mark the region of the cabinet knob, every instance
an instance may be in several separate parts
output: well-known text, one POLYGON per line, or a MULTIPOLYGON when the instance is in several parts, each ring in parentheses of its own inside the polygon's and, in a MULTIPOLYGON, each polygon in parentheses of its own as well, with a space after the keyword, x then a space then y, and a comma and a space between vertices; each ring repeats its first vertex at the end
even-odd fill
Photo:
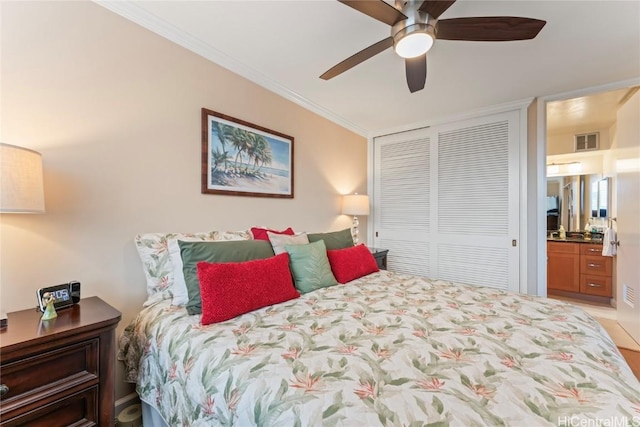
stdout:
POLYGON ((600 266, 599 264, 589 263, 588 266, 589 267, 593 268, 597 267, 601 267, 600 266))
POLYGON ((0 384, 0 397, 1 397, 5 395, 9 392, 9 387, 4 384, 0 384))
POLYGON ((590 287, 601 287, 601 285, 600 284, 590 283, 587 285, 590 287))

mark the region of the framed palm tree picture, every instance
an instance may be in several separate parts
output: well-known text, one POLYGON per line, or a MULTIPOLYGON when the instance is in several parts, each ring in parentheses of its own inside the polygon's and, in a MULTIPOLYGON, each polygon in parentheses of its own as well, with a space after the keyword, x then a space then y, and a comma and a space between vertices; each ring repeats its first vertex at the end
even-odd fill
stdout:
POLYGON ((201 193, 216 194, 284 198, 294 198, 294 164, 293 160, 294 146, 294 138, 284 134, 210 110, 202 108, 202 172, 201 193))

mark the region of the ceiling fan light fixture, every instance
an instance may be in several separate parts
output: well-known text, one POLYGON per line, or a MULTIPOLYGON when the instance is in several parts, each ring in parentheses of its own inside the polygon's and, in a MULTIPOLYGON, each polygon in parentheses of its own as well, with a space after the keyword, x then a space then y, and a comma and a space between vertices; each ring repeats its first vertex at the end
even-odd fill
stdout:
POLYGON ((394 35, 394 49, 397 54, 404 58, 412 58, 420 56, 424 54, 433 46, 434 40, 433 31, 431 26, 424 24, 416 24, 403 29, 394 35))

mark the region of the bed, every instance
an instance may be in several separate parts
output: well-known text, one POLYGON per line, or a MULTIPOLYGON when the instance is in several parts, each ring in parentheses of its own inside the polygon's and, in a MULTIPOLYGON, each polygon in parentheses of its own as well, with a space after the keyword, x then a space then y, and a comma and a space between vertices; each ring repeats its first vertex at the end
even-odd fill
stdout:
POLYGON ((640 421, 640 384, 601 325, 583 310, 565 303, 488 288, 458 284, 380 270, 344 284, 317 289, 292 300, 251 311, 230 320, 203 326, 199 315, 189 315, 185 307, 174 305, 166 287, 150 296, 148 303, 120 337, 119 358, 125 363, 127 380, 134 382, 143 403, 168 425, 209 426, 405 426, 444 425, 461 426, 500 425, 523 426, 566 425, 638 425, 640 421))

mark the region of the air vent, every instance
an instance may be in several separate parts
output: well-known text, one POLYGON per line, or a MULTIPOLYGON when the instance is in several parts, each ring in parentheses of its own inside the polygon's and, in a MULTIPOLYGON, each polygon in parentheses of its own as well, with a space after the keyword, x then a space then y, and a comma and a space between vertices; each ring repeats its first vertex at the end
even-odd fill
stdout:
POLYGON ((577 152, 596 150, 600 149, 599 148, 599 132, 583 134, 575 134, 575 147, 574 151, 577 152))
POLYGON ((631 308, 635 308, 635 289, 624 283, 623 288, 623 301, 628 304, 631 308))

